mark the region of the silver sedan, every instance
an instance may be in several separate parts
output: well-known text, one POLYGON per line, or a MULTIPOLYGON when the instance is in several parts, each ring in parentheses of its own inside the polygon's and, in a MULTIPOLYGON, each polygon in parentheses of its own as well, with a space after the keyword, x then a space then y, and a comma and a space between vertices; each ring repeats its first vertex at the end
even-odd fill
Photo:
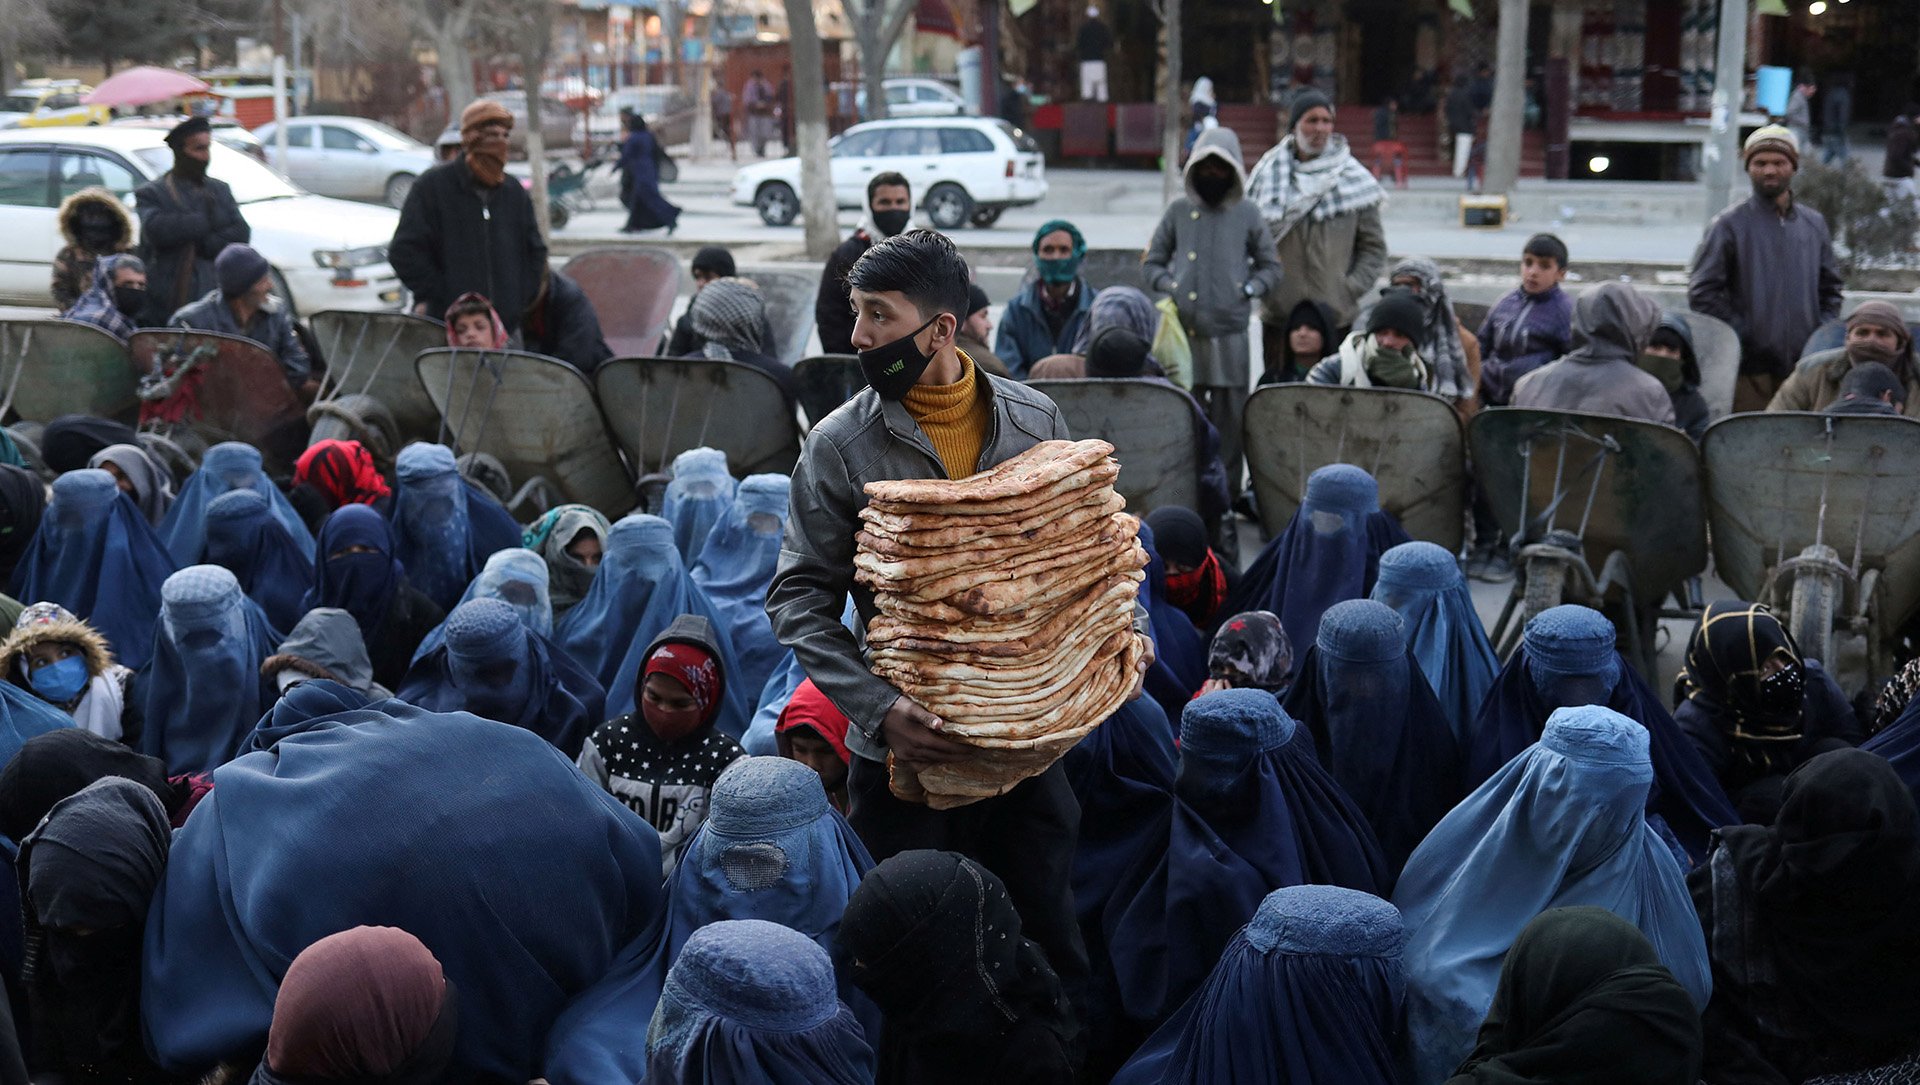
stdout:
POLYGON ((382 123, 352 116, 303 116, 287 121, 286 162, 281 162, 274 122, 255 129, 270 162, 306 190, 325 196, 383 202, 398 209, 403 204, 416 178, 436 162, 431 148, 382 123))

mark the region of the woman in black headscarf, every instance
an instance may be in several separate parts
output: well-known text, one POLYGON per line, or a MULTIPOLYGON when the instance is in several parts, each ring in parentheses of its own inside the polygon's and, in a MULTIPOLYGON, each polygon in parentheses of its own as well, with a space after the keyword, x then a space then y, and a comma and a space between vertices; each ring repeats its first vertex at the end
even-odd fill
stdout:
POLYGON ((25 468, 0 463, 0 585, 10 583, 15 569, 25 553, 38 527, 46 506, 46 489, 39 477, 25 468))
POLYGON ((139 445, 136 432, 124 424, 112 420, 84 414, 70 414, 54 419, 46 425, 40 444, 43 462, 55 475, 85 468, 93 456, 107 448, 118 444, 139 445))
POLYGON ((149 786, 111 776, 60 802, 23 842, 16 864, 22 883, 28 950, 22 976, 28 995, 32 1033, 32 1066, 36 1079, 56 1074, 73 1083, 150 1083, 174 1080, 154 1066, 147 1056, 140 1017, 141 950, 147 911, 165 870, 171 831, 164 807, 149 786))
POLYGON ((1021 935, 1021 921, 998 877, 956 852, 904 851, 873 868, 850 897, 840 924, 837 947, 849 960, 853 980, 886 1016, 876 1085, 936 1085, 989 1082, 998 1085, 1055 1085, 1073 1080, 1080 1060, 1080 1030, 1059 979, 1036 944, 1021 935))
POLYGON ((1815 756, 1788 776, 1774 826, 1737 826, 1720 830, 1707 861, 1689 874, 1689 886, 1704 926, 1712 964, 1713 994, 1705 1016, 1706 1080, 1718 1085, 1791 1081, 1876 1067, 1920 1051, 1920 816, 1912 796, 1887 761, 1866 751, 1844 749, 1815 756))
POLYGON ((1544 911, 1523 929, 1506 956, 1490 1012, 1480 1030, 1476 1047, 1447 1085, 1693 1085, 1699 1078, 1702 1045, 1699 1018, 1690 996, 1661 962, 1649 940, 1629 922, 1600 907, 1580 906, 1544 911))
POLYGON ((1152 530, 1157 549, 1166 565, 1166 595, 1169 602, 1182 609, 1199 629, 1210 629, 1221 615, 1219 611, 1228 591, 1238 580, 1235 570, 1211 548, 1205 523, 1197 512, 1180 506, 1162 506, 1144 518, 1152 530))
POLYGON ((169 777, 161 760, 138 753, 123 744, 78 727, 57 729, 29 739, 0 772, 0 834, 17 841, 33 830, 55 805, 105 777, 123 777, 148 787, 162 803, 172 826, 178 828, 212 784, 206 777, 169 777))

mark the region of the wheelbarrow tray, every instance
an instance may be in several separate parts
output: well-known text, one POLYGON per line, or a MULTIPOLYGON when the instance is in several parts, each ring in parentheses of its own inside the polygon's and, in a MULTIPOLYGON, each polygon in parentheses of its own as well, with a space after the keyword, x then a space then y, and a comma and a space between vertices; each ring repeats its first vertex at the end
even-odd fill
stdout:
POLYGON ((782 362, 791 365, 803 356, 815 324, 815 302, 818 291, 818 278, 793 272, 760 271, 747 276, 760 288, 774 341, 765 345, 765 352, 782 362))
POLYGON ((570 259, 561 270, 581 287, 592 303, 601 324, 604 340, 617 357, 646 356, 657 352, 677 299, 680 281, 679 257, 665 249, 638 246, 595 248, 570 259))
POLYGON ((96 415, 130 424, 138 417, 137 372, 127 349, 115 336, 97 327, 64 320, 0 320, 0 393, 10 397, 12 413, 20 419, 47 422, 66 414, 96 415))
POLYGON ((288 472, 307 443, 308 426, 303 408, 286 381, 286 372, 268 349, 251 339, 222 333, 182 329, 151 329, 135 331, 127 347, 136 370, 157 373, 170 357, 182 359, 203 351, 208 353, 200 368, 206 373, 197 386, 197 415, 184 423, 209 444, 236 440, 259 447, 270 471, 288 472))
POLYGON ((1703 442, 1707 501, 1717 573, 1744 599, 1758 599, 1770 569, 1820 540, 1837 551, 1841 562, 1860 571, 1880 569, 1874 618, 1883 637, 1891 637, 1920 607, 1920 426, 1920 422, 1899 417, 1837 416, 1806 412, 1771 412, 1733 416, 1711 426, 1703 442), (1819 532, 1824 495, 1825 529, 1819 532))
POLYGON ((552 484, 566 501, 587 504, 614 518, 625 514, 634 504, 633 478, 606 429, 589 381, 569 364, 541 355, 511 351, 481 351, 440 347, 420 353, 415 362, 418 377, 443 419, 457 454, 484 452, 497 457, 518 486, 540 476, 552 484))
POLYGON ((1708 405, 1710 419, 1717 420, 1731 413, 1741 357, 1741 349, 1737 333, 1726 323, 1709 315, 1688 311, 1678 313, 1688 325, 1693 340, 1695 357, 1701 372, 1700 393, 1708 405))
POLYGON ((867 385, 857 357, 849 355, 821 355, 801 359, 793 365, 801 409, 811 428, 867 385))
POLYGON ((1555 476, 1564 443, 1563 499, 1551 526, 1575 532, 1586 508, 1593 468, 1601 472, 1584 536, 1584 559, 1597 575, 1614 552, 1624 552, 1638 605, 1647 606, 1662 598, 1706 567, 1707 549, 1699 454, 1684 432, 1662 424, 1607 415, 1523 408, 1490 408, 1477 414, 1467 429, 1474 475, 1506 535, 1537 540, 1543 533, 1541 517, 1553 499, 1555 476), (1523 487, 1527 494, 1528 531, 1523 533, 1518 514, 1523 487), (1600 458, 1597 442, 1611 442, 1618 451, 1600 458), (1530 443, 1533 449, 1530 479, 1522 452, 1530 443))
POLYGON ((768 472, 790 474, 798 459, 801 438, 795 412, 772 377, 750 365, 726 360, 700 359, 617 358, 598 367, 593 381, 610 429, 623 452, 641 476, 665 472, 676 454, 697 447, 713 447, 726 452, 730 469, 737 476, 768 472))
POLYGON ((1379 483, 1381 507, 1395 515, 1409 535, 1458 551, 1464 536, 1466 474, 1462 426, 1455 408, 1445 399, 1423 392, 1395 389, 1337 387, 1296 383, 1266 386, 1255 391, 1247 403, 1243 429, 1245 455, 1266 535, 1276 535, 1292 518, 1304 498, 1308 477, 1321 467, 1339 462, 1366 469, 1379 483))
POLYGON ((1112 444, 1121 469, 1114 488, 1126 499, 1127 509, 1140 517, 1164 505, 1198 508, 1197 422, 1194 409, 1186 394, 1163 382, 1145 379, 1034 380, 1028 386, 1048 396, 1059 407, 1075 440, 1102 439, 1112 444))
POLYGON ((352 394, 367 394, 384 404, 398 426, 400 443, 436 440, 441 418, 418 376, 413 362, 421 352, 447 346, 446 329, 440 321, 407 313, 325 310, 309 316, 309 327, 327 362, 327 374, 321 397, 325 401, 352 394))

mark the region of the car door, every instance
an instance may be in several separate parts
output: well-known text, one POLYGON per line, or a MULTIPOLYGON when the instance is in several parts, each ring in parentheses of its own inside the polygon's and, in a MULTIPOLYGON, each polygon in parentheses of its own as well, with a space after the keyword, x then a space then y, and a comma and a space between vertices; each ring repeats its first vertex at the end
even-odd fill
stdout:
POLYGON ((1001 198, 1007 186, 1005 174, 1005 158, 995 153, 993 141, 985 133, 973 128, 954 125, 937 130, 942 153, 941 164, 946 174, 959 182, 977 201, 1001 198))
POLYGON ((886 130, 881 128, 848 133, 833 147, 830 163, 831 174, 837 205, 843 207, 865 207, 867 181, 882 167, 878 165, 881 142, 886 130))
POLYGON ((324 186, 324 180, 320 175, 321 166, 319 153, 315 146, 315 126, 307 123, 289 123, 286 127, 286 153, 284 162, 280 161, 277 145, 277 133, 266 129, 262 133, 262 141, 266 151, 268 162, 302 187, 318 194, 329 195, 324 186))
POLYGON ((12 303, 46 305, 50 302, 51 265, 54 256, 65 243, 59 231, 56 208, 52 198, 54 153, 46 146, 0 146, 0 236, 7 240, 0 248, 0 296, 12 303))
POLYGON ((372 143, 349 128, 333 124, 316 125, 320 172, 329 187, 326 194, 346 198, 362 198, 379 193, 384 177, 376 180, 373 175, 378 172, 377 159, 372 143))
POLYGON ((881 168, 899 172, 908 179, 916 207, 932 186, 948 176, 942 160, 939 135, 934 128, 919 126, 901 126, 887 129, 882 151, 885 161, 881 168))

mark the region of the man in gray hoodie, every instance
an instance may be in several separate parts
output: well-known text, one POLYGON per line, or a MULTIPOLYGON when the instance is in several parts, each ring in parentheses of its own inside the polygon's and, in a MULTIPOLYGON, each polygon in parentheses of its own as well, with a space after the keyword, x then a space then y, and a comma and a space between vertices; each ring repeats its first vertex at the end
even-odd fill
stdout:
POLYGON ((1241 423, 1251 382, 1249 326, 1253 301, 1277 287, 1283 273, 1272 238, 1259 209, 1245 198, 1246 178, 1237 134, 1219 126, 1200 133, 1185 169, 1186 196, 1174 199, 1157 226, 1143 259, 1144 278, 1154 291, 1172 295, 1192 351, 1194 393, 1221 434, 1221 455, 1230 494, 1240 490, 1242 454, 1241 423))
POLYGON ((1676 420, 1673 403, 1661 381, 1636 363, 1651 342, 1663 316, 1660 306, 1625 283, 1607 282, 1582 294, 1575 302, 1572 324, 1574 342, 1580 344, 1569 354, 1524 376, 1516 385, 1512 401, 1515 407, 1558 409, 1644 419, 1673 426, 1676 420))

